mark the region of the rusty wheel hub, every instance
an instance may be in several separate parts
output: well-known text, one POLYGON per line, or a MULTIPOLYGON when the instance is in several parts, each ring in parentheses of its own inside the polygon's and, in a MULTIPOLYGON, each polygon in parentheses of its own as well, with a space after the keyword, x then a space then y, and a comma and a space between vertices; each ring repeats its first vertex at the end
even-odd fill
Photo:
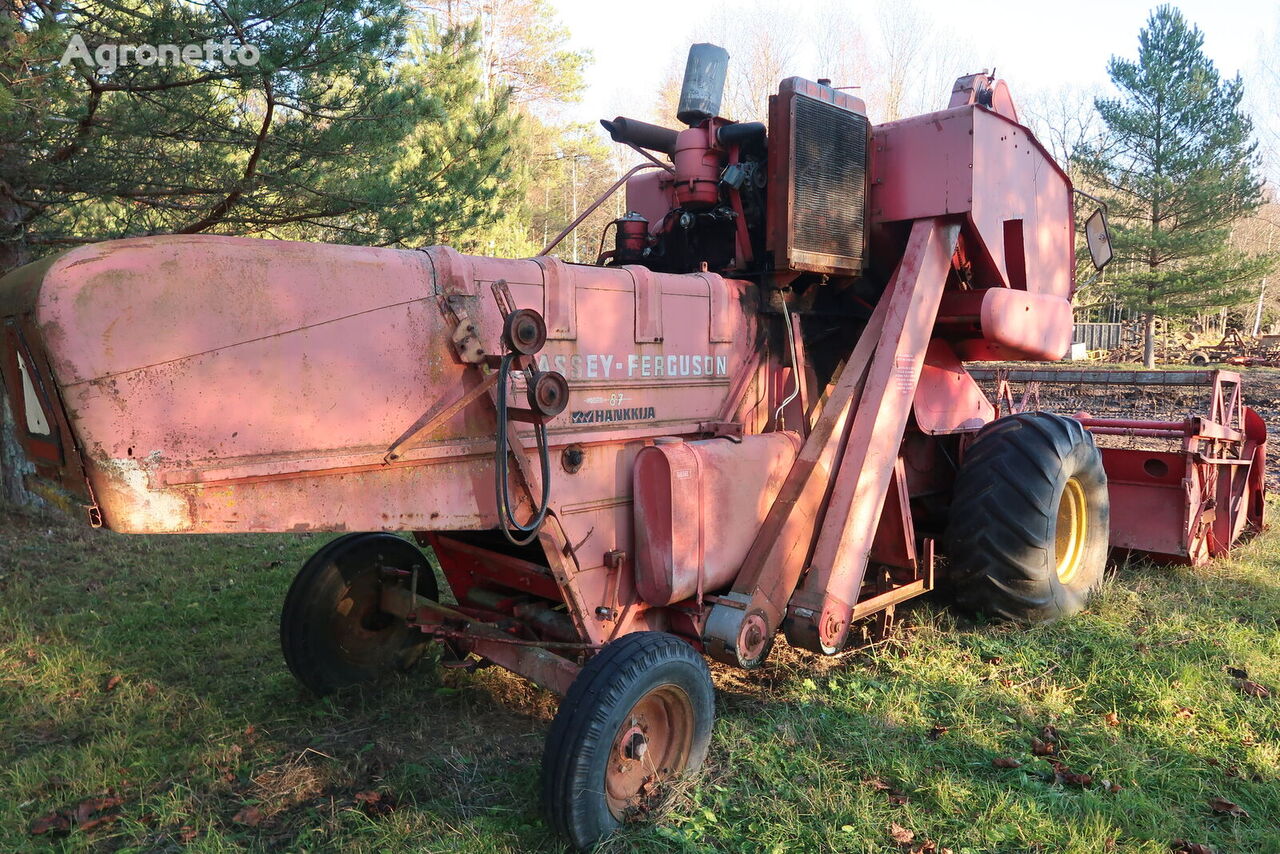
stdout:
POLYGON ((374 564, 351 579, 344 589, 335 609, 329 626, 332 640, 343 659, 356 666, 379 669, 406 664, 402 660, 410 631, 403 620, 381 610, 382 578, 383 571, 380 564, 374 564))
POLYGON ((688 695, 675 685, 663 685, 649 692, 636 703, 624 719, 613 742, 606 771, 606 797, 610 812, 621 821, 644 812, 663 782, 680 774, 688 763, 695 727, 693 707, 688 695))

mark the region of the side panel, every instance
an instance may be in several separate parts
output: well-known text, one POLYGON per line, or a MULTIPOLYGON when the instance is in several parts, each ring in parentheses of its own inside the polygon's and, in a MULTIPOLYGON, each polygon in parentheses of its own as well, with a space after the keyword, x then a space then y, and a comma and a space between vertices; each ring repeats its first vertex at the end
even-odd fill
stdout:
POLYGON ((636 452, 652 435, 697 433, 704 422, 719 420, 731 382, 755 354, 756 336, 745 284, 708 276, 651 275, 644 295, 628 270, 471 258, 443 248, 423 252, 210 237, 162 237, 106 243, 69 252, 45 274, 37 307, 38 324, 107 525, 121 531, 440 530, 494 527, 492 406, 484 396, 433 431, 411 439, 391 464, 383 461, 388 448, 417 418, 479 380, 478 370, 457 361, 450 341, 458 316, 473 322, 487 351, 497 352, 501 320, 490 286, 504 280, 518 305, 573 318, 541 352, 541 367, 563 371, 571 387, 571 405, 550 424, 555 500, 569 539, 599 553, 629 546, 630 468, 636 452), (586 459, 575 475, 560 468, 560 448, 582 444, 586 459), (656 341, 638 343, 637 309, 661 332, 656 341), (545 293, 548 275, 572 280, 553 297, 545 293), (734 330, 733 341, 716 341, 716 330, 734 330), (566 292, 577 302, 572 313, 564 304, 566 292))

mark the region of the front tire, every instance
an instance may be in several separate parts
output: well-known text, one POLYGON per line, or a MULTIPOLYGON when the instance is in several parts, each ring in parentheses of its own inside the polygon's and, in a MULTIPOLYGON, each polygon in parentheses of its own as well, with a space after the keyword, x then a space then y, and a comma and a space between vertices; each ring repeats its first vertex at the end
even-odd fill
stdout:
POLYGON ((1101 455, 1090 433, 1076 420, 1047 413, 1020 413, 995 421, 983 429, 966 456, 957 476, 949 523, 944 539, 956 603, 963 609, 1025 623, 1047 622, 1079 612, 1102 577, 1109 545, 1109 499, 1101 455))
POLYGON ((607 644, 582 670, 569 689, 555 717, 545 745, 541 775, 543 809, 552 828, 579 849, 588 849, 627 821, 638 819, 651 807, 663 784, 684 774, 696 772, 706 755, 714 720, 714 691, 707 663, 686 641, 662 632, 636 632, 607 644))

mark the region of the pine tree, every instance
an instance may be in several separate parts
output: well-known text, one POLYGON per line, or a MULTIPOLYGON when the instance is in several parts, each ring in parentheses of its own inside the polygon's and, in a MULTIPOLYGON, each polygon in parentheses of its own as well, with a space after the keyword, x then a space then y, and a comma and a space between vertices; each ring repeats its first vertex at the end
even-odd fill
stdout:
POLYGON ((1143 316, 1145 323, 1144 365, 1154 366, 1154 330, 1156 317, 1173 317, 1240 303, 1252 281, 1273 263, 1269 257, 1248 257, 1227 247, 1231 224, 1256 209, 1262 200, 1256 144, 1252 140, 1252 121, 1241 109, 1243 86, 1240 77, 1224 81, 1202 50, 1203 34, 1170 5, 1157 7, 1140 33, 1137 61, 1112 56, 1107 69, 1120 97, 1096 99, 1095 105, 1106 127, 1103 144, 1079 160, 1083 184, 1096 186, 1109 203, 1114 256, 1112 285, 1117 299, 1143 316))
POLYGON ((330 0, 324 4, 286 0, 14 0, 0 16, 0 272, 67 245, 118 237, 162 233, 228 233, 388 245, 465 240, 467 229, 488 223, 510 193, 503 180, 511 168, 508 142, 514 130, 505 91, 486 92, 480 74, 479 32, 475 26, 410 33, 401 0, 330 0), (120 45, 195 46, 202 52, 196 62, 156 60, 120 45))

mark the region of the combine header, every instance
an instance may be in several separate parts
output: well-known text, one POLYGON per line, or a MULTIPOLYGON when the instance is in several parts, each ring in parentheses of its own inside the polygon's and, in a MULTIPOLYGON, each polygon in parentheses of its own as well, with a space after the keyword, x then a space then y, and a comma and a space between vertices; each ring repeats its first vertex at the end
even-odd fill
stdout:
MULTIPOLYGON (((704 653, 735 667, 759 667, 779 632, 792 644, 826 655, 888 627, 896 605, 946 581, 962 608, 1027 622, 1065 617, 1083 607, 1113 545, 1200 562, 1261 525, 1265 431, 1229 374, 1211 375, 1214 403, 1203 417, 1154 423, 998 409, 964 365, 965 360, 1060 360, 1070 345, 1075 262, 1074 195, 1068 178, 1022 123, 1004 83, 981 73, 958 79, 946 110, 872 127, 862 101, 823 82, 788 78, 770 100, 768 124, 733 122, 717 115, 728 55, 708 44, 692 48, 675 131, 620 117, 602 124, 647 159, 624 179, 628 214, 615 222, 614 246, 592 265, 568 264, 547 252, 527 261, 472 257, 442 246, 414 251, 198 236, 156 236, 81 247, 14 271, 0 282, 0 365, 37 488, 77 495, 93 523, 124 532, 345 531, 306 561, 285 598, 280 635, 289 669, 320 695, 412 665, 434 641, 447 659, 487 658, 565 696, 543 754, 542 798, 550 823, 576 845, 588 846, 645 810, 664 782, 700 766, 711 739, 714 691, 704 653), (1174 441, 1175 450, 1110 449, 1112 437, 1174 441)), ((1091 216, 1085 234, 1097 266, 1110 258, 1102 212, 1091 216)))

